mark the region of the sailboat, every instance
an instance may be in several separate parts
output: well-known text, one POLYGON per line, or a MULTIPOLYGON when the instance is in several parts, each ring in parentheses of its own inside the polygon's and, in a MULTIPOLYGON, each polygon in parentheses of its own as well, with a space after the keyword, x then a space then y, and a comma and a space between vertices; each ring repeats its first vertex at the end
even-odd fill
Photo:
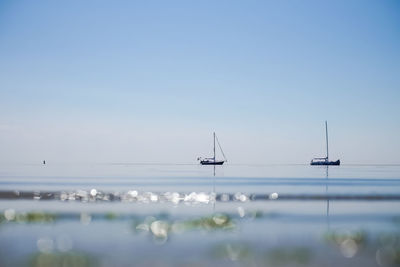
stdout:
POLYGON ((217 137, 214 131, 213 136, 213 157, 211 158, 203 158, 199 157, 198 160, 199 160, 201 165, 221 165, 225 162, 227 161, 223 151, 220 145, 217 137), (216 157, 215 146, 216 140, 219 147, 224 158, 224 160, 216 160, 216 157))
POLYGON ((328 134, 327 121, 325 121, 326 135, 326 157, 322 158, 316 158, 312 159, 310 165, 340 165, 340 160, 334 161, 329 161, 328 146, 328 134))

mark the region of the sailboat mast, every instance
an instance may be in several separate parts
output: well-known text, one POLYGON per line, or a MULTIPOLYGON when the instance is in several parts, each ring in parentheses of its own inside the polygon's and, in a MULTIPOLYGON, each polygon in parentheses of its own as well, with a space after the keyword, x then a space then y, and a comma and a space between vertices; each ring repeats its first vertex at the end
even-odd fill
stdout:
POLYGON ((325 121, 326 131, 326 154, 327 152, 326 157, 326 159, 329 160, 329 156, 328 143, 328 134, 327 121, 325 121))
POLYGON ((213 157, 215 162, 215 157, 216 159, 215 154, 215 131, 213 134, 213 144, 214 142, 213 149, 213 154, 214 156, 213 157))

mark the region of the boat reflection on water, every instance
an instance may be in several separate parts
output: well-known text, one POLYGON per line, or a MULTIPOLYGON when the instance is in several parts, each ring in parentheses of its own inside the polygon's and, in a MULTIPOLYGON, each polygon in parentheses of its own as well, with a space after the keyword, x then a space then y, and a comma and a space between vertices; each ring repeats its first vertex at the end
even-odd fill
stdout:
POLYGON ((326 166, 326 202, 327 200, 326 211, 327 222, 328 232, 330 229, 330 224, 329 211, 330 205, 329 200, 330 202, 328 190, 329 188, 329 166, 326 166))

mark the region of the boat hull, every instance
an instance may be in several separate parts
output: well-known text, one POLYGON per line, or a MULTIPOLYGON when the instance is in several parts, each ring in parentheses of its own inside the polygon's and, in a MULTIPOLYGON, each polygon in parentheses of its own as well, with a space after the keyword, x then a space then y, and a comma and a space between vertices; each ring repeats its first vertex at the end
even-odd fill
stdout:
POLYGON ((321 161, 311 162, 310 165, 333 165, 337 166, 340 165, 340 160, 336 160, 338 161, 321 161))
POLYGON ((210 161, 204 160, 199 162, 201 163, 199 164, 204 165, 223 165, 224 161, 210 161))

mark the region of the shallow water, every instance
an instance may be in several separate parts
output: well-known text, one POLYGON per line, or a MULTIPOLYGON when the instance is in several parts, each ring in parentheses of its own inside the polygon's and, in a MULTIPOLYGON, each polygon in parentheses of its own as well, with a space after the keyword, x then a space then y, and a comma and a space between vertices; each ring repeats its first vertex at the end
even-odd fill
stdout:
POLYGON ((130 266, 135 265, 158 266, 210 266, 400 266, 400 166, 390 165, 347 165, 329 167, 302 165, 240 165, 206 166, 186 164, 89 164, 3 165, 0 169, 0 266, 130 266))

